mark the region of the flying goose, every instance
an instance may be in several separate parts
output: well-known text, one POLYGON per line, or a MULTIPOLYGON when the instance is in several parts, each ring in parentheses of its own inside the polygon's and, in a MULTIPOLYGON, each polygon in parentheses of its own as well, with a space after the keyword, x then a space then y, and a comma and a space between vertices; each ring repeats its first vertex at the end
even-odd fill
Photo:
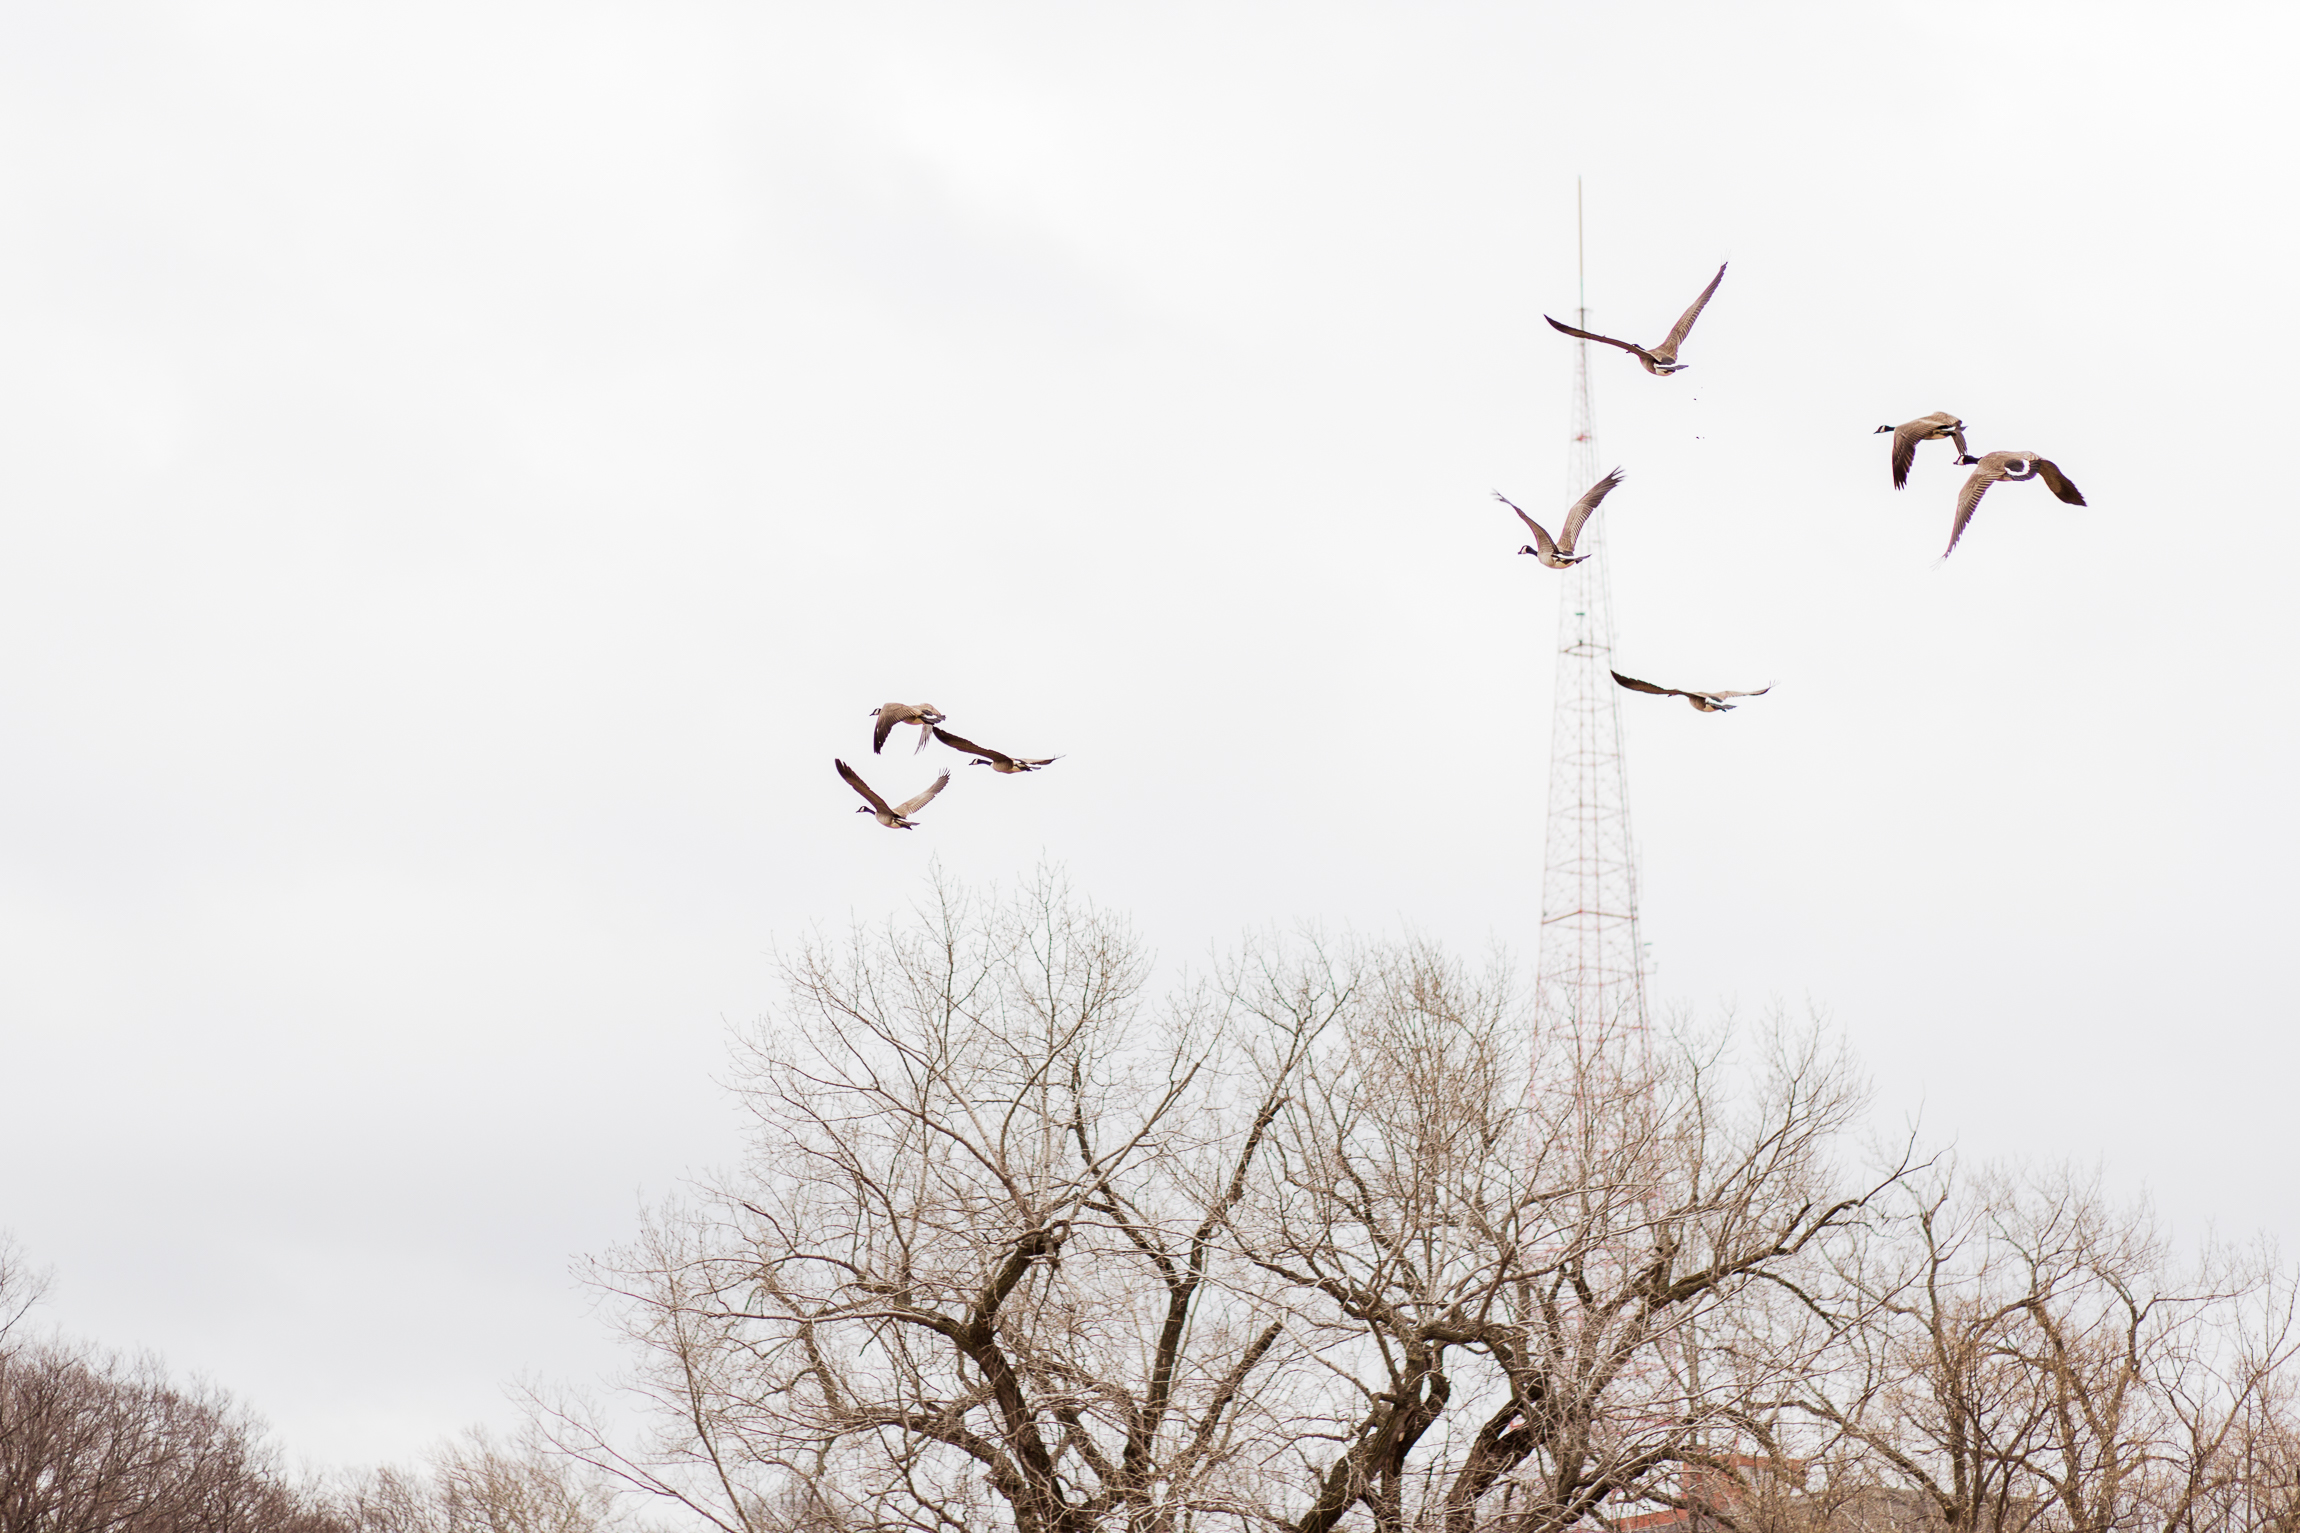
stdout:
POLYGON ((1014 758, 975 744, 937 727, 932 730, 935 737, 955 750, 972 754, 980 758, 971 764, 990 766, 994 771, 1004 774, 1024 773, 1036 770, 1060 758, 1014 758))
POLYGON ((1519 554, 1536 555, 1546 567, 1565 570, 1589 556, 1575 557, 1573 552, 1580 533, 1605 497, 1623 478, 1623 471, 1617 467, 1594 484, 1566 513, 1559 537, 1555 540, 1521 508, 1497 491, 1494 497, 1517 513, 1535 537, 1535 544, 1521 547, 1519 554))
POLYGON ((1548 316, 1543 316, 1554 328, 1569 335, 1614 346, 1633 354, 1647 371, 1658 376, 1665 376, 1688 366, 1676 360, 1677 349, 1684 341, 1699 315, 1721 282, 1727 266, 1722 263, 1716 275, 1693 303, 1680 317, 1664 341, 1654 347, 1648 348, 1566 325, 1548 316))
POLYGON ((2028 451, 1997 451, 1977 459, 1978 466, 1959 491, 1951 537, 1942 557, 1952 552, 1989 486, 2001 480, 2016 482, 2041 477, 2061 502, 2081 506, 2087 503, 2075 485, 2052 462, 2028 451))
POLYGON ((923 751, 929 739, 931 728, 947 717, 930 703, 915 706, 897 702, 891 702, 873 710, 871 714, 879 720, 874 730, 873 752, 878 754, 893 728, 900 724, 915 723, 919 728, 919 740, 915 753, 923 751))
POLYGON ((1938 411, 1897 426, 1879 425, 1875 434, 1892 433, 1891 466, 1894 488, 1903 489, 1913 464, 1914 453, 1918 444, 1925 440, 1952 439, 1957 451, 1956 464, 1962 466, 1977 464, 1980 460, 1969 455, 1962 431, 1962 421, 1947 412, 1938 411))
POLYGON ((927 789, 899 805, 891 808, 883 798, 866 784, 844 761, 834 759, 839 775, 866 800, 865 805, 859 806, 856 812, 872 813, 880 824, 889 828, 906 829, 915 828, 908 817, 924 808, 950 780, 950 773, 946 768, 927 789))
POLYGON ((1771 686, 1753 692, 1733 691, 1694 691, 1664 687, 1625 676, 1616 671, 1611 673, 1616 682, 1624 688, 1654 695, 1685 697, 1695 710, 1703 712, 1730 711, 1735 705, 1722 699, 1765 695, 1771 686))

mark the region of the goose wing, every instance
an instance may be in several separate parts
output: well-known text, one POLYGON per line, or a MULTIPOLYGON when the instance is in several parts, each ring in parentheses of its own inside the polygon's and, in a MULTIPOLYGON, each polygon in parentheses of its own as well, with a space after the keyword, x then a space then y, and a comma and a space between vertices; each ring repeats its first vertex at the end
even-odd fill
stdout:
POLYGON ((1002 761, 1011 763, 1014 758, 978 745, 939 727, 934 727, 932 731, 934 737, 953 749, 978 756, 995 762, 1002 761))
POLYGON ((1627 352, 1641 356, 1647 355, 1645 348, 1632 343, 1569 326, 1545 315, 1545 320, 1560 332, 1583 339, 1596 341, 1619 348, 1627 352))
POLYGON ((1617 466, 1597 482, 1570 508, 1565 518, 1558 542, 1559 552, 1571 555, 1582 530, 1603 500, 1623 479, 1623 471, 1617 466))
POLYGON ((1770 684, 1766 688, 1749 691, 1718 690, 1702 692, 1698 695, 1714 700, 1729 698, 1762 696, 1770 691, 1770 684))
POLYGON ((2087 503, 2078 488, 2049 460, 2039 458, 2034 460, 2035 470, 2061 502, 2083 506, 2087 503))
POLYGON ((1934 423, 1929 417, 1902 424, 1894 430, 1891 445, 1891 469, 1895 489, 1903 489, 1913 465, 1914 453, 1919 443, 1930 436, 1934 423))
POLYGON ((950 771, 946 769, 924 790, 895 808, 894 813, 901 818, 909 818, 930 803, 950 780, 950 771))
POLYGON ((1661 360, 1674 360, 1677 349, 1686 338, 1698 317, 1720 284, 1727 265, 1722 263, 1717 273, 1687 310, 1681 315, 1663 343, 1652 351, 1661 360))
POLYGON ((1615 681, 1622 687, 1648 694, 1666 696, 1687 696, 1692 695, 1677 689, 1664 687, 1648 682, 1628 677, 1616 671, 1610 672, 1615 681))
MULTIPOLYGON (((1944 551, 1944 559, 1952 552, 1989 486, 2005 474, 2002 462, 1985 461, 1970 475, 1958 494, 1950 541, 1944 551)), ((1991 460, 1999 455, 1991 454, 1991 460)))
POLYGON ((877 713, 873 737, 873 754, 880 753, 885 742, 894 727, 911 719, 916 712, 906 704, 889 703, 881 706, 877 713))
POLYGON ((1511 508, 1528 527, 1536 542, 1536 546, 1544 557, 1554 557, 1558 550, 1558 546, 1544 529, 1517 505, 1499 492, 1494 491, 1495 498, 1511 508))
POLYGON ((864 782, 857 773, 842 760, 834 760, 839 774, 850 786, 862 796, 875 812, 882 814, 896 813, 890 809, 885 800, 864 782))

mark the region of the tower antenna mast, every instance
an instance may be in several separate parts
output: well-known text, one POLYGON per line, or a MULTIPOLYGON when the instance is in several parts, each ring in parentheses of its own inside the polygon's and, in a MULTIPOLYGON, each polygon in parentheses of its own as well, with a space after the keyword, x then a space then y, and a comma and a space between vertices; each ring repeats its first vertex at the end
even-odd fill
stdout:
MULTIPOLYGON (((1553 585, 1560 588, 1538 967, 1539 1001, 1551 1019, 1568 1025, 1582 1054, 1602 1053, 1624 1062, 1643 1059, 1648 1018, 1639 919, 1636 858, 1630 822, 1618 689, 1611 679, 1614 634, 1604 513, 1585 527, 1580 550, 1591 556, 1564 572, 1553 585)), ((1577 498, 1599 477, 1588 342, 1575 339, 1573 427, 1568 447, 1566 500, 1577 498)), ((1578 328, 1588 329, 1582 184, 1576 177, 1578 328)))

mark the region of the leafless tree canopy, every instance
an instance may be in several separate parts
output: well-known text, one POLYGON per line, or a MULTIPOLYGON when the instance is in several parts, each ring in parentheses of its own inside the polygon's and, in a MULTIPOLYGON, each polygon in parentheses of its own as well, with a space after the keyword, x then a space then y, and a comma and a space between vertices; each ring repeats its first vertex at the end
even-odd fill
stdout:
POLYGON ((1961 1181, 1944 1168, 1926 1182, 1910 1181, 1867 1238, 1842 1248, 1835 1274, 1859 1316, 1809 1370, 1791 1411, 1824 1428, 1841 1453, 1933 1526, 1959 1530, 2246 1530, 2300 1528, 2287 1377, 2295 1339, 2293 1286, 2267 1253, 2209 1250, 2193 1263, 2172 1260, 2144 1207, 2115 1207, 2093 1183, 2062 1174, 2026 1178, 1988 1171, 1961 1181))
POLYGON ((126 1362, 79 1348, 0 1337, 0 1533, 335 1533, 314 1503, 282 1478, 255 1425, 216 1391, 173 1386, 150 1361, 126 1362))
POLYGON ((46 1275, 32 1267, 12 1240, 0 1232, 0 1533, 607 1533, 620 1526, 612 1491, 593 1470, 532 1440, 502 1445, 482 1432, 470 1432, 415 1467, 373 1470, 322 1483, 287 1476, 256 1419, 217 1389, 176 1383, 150 1356, 126 1359, 30 1332, 27 1317, 46 1289, 46 1275))
POLYGON ((945 888, 915 920, 806 946, 787 963, 788 1003, 749 1037, 739 1085, 755 1126, 749 1164, 655 1218, 644 1239, 595 1270, 624 1308, 656 1430, 643 1445, 624 1442, 567 1401, 547 1413, 560 1445, 732 1533, 788 1529, 1560 1529, 1677 1507, 1729 1520, 1780 1475, 1747 1446, 1771 1441, 1769 1465, 1818 1432, 1792 1409, 1848 1317, 1875 1310, 1845 1275, 1902 1176, 1849 1177, 1833 1148, 1861 1102, 1843 1062, 1810 1038, 1766 1033, 1736 1066, 1720 1039, 1656 1039, 1647 1058, 1534 1016, 1499 969, 1476 973, 1423 944, 1258 943, 1169 997, 1145 995, 1149 965, 1121 923, 1043 881, 1014 902, 980 903, 945 888))
POLYGON ((474 1430, 432 1452, 425 1462, 411 1467, 387 1467, 348 1477, 328 1499, 329 1511, 342 1528, 332 1533, 604 1533, 620 1524, 611 1489, 579 1463, 533 1442, 501 1443, 485 1432, 474 1430))
POLYGON ((1267 1444, 1298 1426, 1277 1404, 1306 1366, 1266 1280, 1233 1252, 1226 1225, 1265 1177, 1260 1163, 1289 1078, 1355 982, 1331 963, 1268 974, 1259 1018, 1206 993, 1154 1011, 1142 1002, 1146 962, 1119 923, 1043 894, 1035 903, 978 911, 953 894, 914 926, 805 950, 789 964, 792 1005, 752 1040, 741 1086, 757 1125, 754 1161, 696 1208, 670 1213, 601 1277, 626 1295, 664 1430, 649 1455, 617 1454, 564 1419, 561 1439, 732 1530, 790 1526, 1094 1528, 1237 1504, 1267 1472, 1267 1444))

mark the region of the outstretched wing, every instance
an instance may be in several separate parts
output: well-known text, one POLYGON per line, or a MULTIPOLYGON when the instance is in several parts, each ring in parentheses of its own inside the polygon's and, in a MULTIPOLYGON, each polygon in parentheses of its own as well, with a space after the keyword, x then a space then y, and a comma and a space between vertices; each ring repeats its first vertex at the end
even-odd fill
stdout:
POLYGON ((1714 700, 1728 698, 1761 696, 1770 691, 1770 683, 1768 687, 1754 691, 1731 691, 1727 690, 1705 691, 1698 695, 1714 700))
POLYGON ((894 812, 899 817, 907 819, 925 807, 943 788, 950 781, 950 772, 946 768, 930 786, 917 795, 896 807, 894 812))
POLYGON ((1677 689, 1664 687, 1644 681, 1625 676, 1616 671, 1610 673, 1615 681, 1622 687, 1648 694, 1666 696, 1686 696, 1687 694, 1677 689))
MULTIPOLYGON (((1903 489, 1913 465, 1914 453, 1919 443, 1928 437, 1933 427, 1933 422, 1921 419, 1903 424, 1894 430, 1891 447, 1891 468, 1895 490, 1903 489)), ((1961 456, 1963 450, 1960 442, 1959 451, 1961 456)))
POLYGON ((1942 557, 1946 558, 1952 552, 1986 491, 2003 473, 2002 467, 1985 463, 1967 479, 1958 496, 1951 537, 1942 557))
POLYGON ((1570 508, 1565 518, 1558 542, 1559 551, 1564 554, 1572 554, 1581 531, 1603 500, 1623 479, 1623 471, 1618 466, 1598 481, 1570 508))
POLYGON ((1722 263, 1717 273, 1690 307, 1682 314, 1661 345, 1653 349, 1653 355, 1660 360, 1671 361, 1706 305, 1720 284, 1727 266, 1722 263))
POLYGON ((932 731, 934 736, 946 745, 956 750, 978 756, 993 761, 1013 761, 1003 754, 978 745, 936 726, 932 731))
POLYGON ((1632 343, 1569 326, 1545 315, 1545 320, 1562 333, 1583 339, 1596 341, 1616 347, 1633 354, 1642 356, 1647 354, 1644 348, 1632 343))
POLYGON ((2081 506, 2088 504, 2075 485, 2050 460, 2034 459, 2036 473, 2043 478, 2051 490, 2062 502, 2081 506))
POLYGON ((1536 546, 1544 557, 1555 557, 1558 546, 1545 530, 1517 505, 1498 491, 1493 492, 1496 498, 1515 512, 1529 529, 1536 542, 1536 546))
POLYGON ((861 779, 857 773, 842 760, 834 760, 838 773, 879 814, 894 813, 880 796, 861 779))
POLYGON ((877 712, 873 738, 873 754, 879 753, 892 730, 898 724, 906 721, 911 711, 904 705, 893 702, 882 706, 877 712))

